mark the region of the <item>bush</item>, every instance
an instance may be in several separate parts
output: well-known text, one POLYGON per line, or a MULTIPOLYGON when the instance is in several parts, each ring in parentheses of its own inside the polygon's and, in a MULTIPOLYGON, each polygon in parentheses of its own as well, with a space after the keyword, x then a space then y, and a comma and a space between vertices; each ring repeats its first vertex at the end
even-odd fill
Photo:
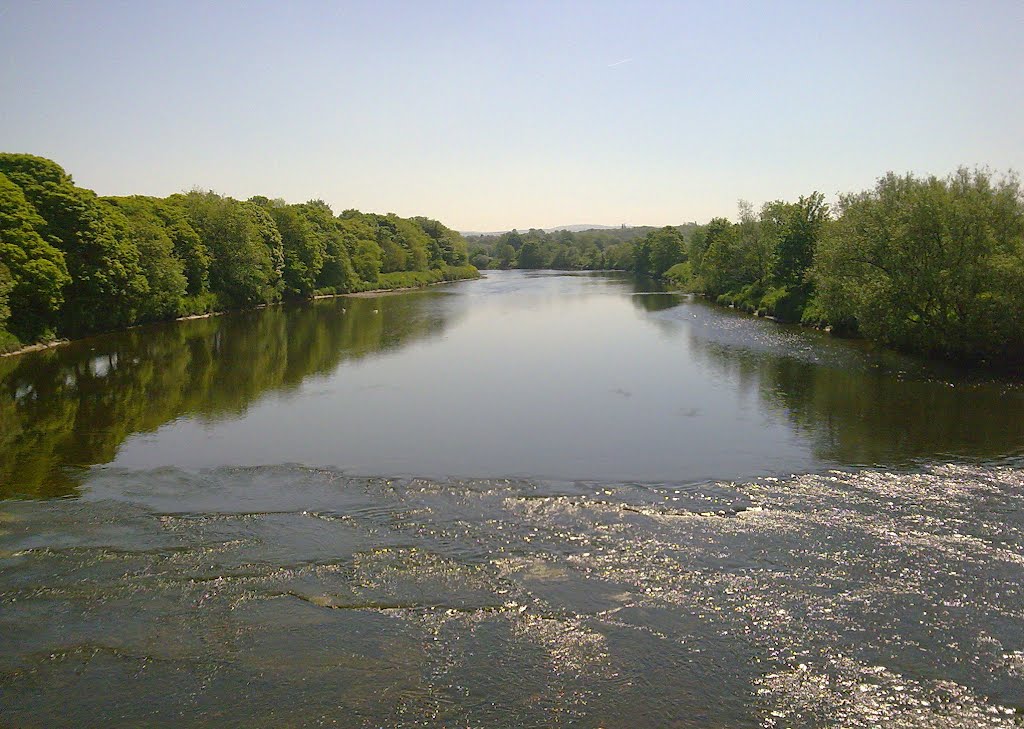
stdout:
POLYGON ((736 298, 737 306, 750 313, 758 312, 762 305, 762 299, 763 289, 759 283, 753 283, 746 286, 741 290, 736 298))
POLYGON ((179 316, 188 316, 199 315, 213 312, 222 308, 219 304, 217 296, 212 293, 208 292, 206 293, 183 297, 181 300, 179 308, 179 316))
POLYGON ((479 271, 473 266, 468 264, 463 266, 451 266, 423 271, 406 271, 381 274, 376 288, 387 289, 413 288, 448 281, 453 281, 479 277, 479 271))
POLYGON ((692 265, 688 260, 674 265, 665 272, 664 277, 667 280, 673 285, 682 288, 688 288, 692 285, 693 274, 692 265))
POLYGON ((803 286, 793 287, 779 286, 768 289, 760 300, 760 307, 769 315, 786 322, 797 322, 802 321, 804 311, 808 298, 807 287, 803 286))
POLYGON ((336 287, 325 287, 316 290, 315 294, 324 296, 373 291, 382 291, 415 288, 450 281, 478 278, 481 274, 474 266, 467 264, 460 266, 445 266, 424 271, 400 271, 380 274, 377 281, 371 283, 365 282, 358 283, 349 290, 343 290, 336 287))
POLYGON ((3 354, 16 351, 22 347, 22 343, 13 335, 2 329, 0 329, 0 354, 3 354))

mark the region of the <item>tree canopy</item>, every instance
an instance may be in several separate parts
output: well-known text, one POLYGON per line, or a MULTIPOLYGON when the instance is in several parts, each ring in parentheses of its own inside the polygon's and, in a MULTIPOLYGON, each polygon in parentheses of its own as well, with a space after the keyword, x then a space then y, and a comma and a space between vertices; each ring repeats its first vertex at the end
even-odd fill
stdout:
POLYGON ((741 204, 739 223, 719 217, 694 230, 688 245, 689 265, 667 273, 679 285, 723 303, 793 321, 802 321, 865 337, 899 349, 963 361, 983 360, 994 363, 1024 362, 1024 202, 1016 176, 997 178, 987 171, 961 169, 946 178, 887 174, 870 190, 841 196, 833 210, 817 191, 794 202, 775 201, 765 204, 756 218, 748 204, 741 204))
POLYGON ((813 271, 821 313, 828 319, 854 322, 862 334, 892 346, 956 358, 982 357, 993 360, 1024 353, 1024 211, 1016 178, 995 179, 987 172, 962 169, 947 178, 886 175, 871 191, 840 197, 839 215, 821 242, 813 271))
POLYGON ((195 190, 162 199, 142 196, 98 198, 92 191, 77 187, 63 168, 48 159, 24 154, 0 154, 0 350, 59 336, 74 336, 190 314, 270 303, 286 298, 303 298, 399 285, 414 285, 475 275, 463 236, 432 219, 369 214, 349 209, 337 217, 322 199, 295 205, 260 195, 244 202, 211 191, 195 190))
POLYGON ((141 267, 138 247, 128 234, 124 218, 118 211, 101 203, 92 191, 78 188, 59 165, 43 158, 22 154, 0 154, 0 169, 22 192, 44 222, 41 234, 63 252, 70 279, 63 288, 63 300, 58 319, 59 329, 74 335, 102 329, 127 326, 135 321, 143 299, 150 289, 141 267))
POLYGON ((70 280, 63 252, 42 237, 47 224, 23 195, 23 191, 0 172, 0 261, 3 292, 3 316, 0 322, 0 330, 5 326, 21 338, 32 339, 54 330, 57 324, 57 316, 64 299, 64 289, 70 280))

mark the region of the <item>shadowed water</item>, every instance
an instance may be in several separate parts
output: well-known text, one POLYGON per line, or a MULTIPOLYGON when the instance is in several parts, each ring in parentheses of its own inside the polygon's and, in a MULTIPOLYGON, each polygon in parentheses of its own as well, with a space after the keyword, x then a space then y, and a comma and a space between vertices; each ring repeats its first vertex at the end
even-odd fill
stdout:
POLYGON ((1021 388, 1005 380, 968 380, 930 365, 638 287, 622 276, 501 273, 482 281, 397 296, 335 300, 135 330, 0 363, 0 478, 7 501, 0 501, 0 726, 211 725, 736 727, 785 726, 1016 726, 1024 706, 1024 539, 1021 388))

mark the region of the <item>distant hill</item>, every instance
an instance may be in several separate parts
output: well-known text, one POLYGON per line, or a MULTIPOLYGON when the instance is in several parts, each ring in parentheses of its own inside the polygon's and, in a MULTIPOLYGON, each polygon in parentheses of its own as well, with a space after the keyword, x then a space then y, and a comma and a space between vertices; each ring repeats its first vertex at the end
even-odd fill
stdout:
MULTIPOLYGON (((617 226, 590 224, 573 224, 541 229, 547 233, 562 231, 578 232, 590 230, 600 230, 617 229, 624 226, 617 226)), ((509 230, 484 232, 476 231, 459 231, 464 237, 490 236, 497 236, 511 231, 509 230)), ((532 228, 515 228, 520 232, 526 232, 532 228)))
POLYGON ((576 224, 570 225, 559 226, 543 229, 549 233, 563 230, 573 232, 579 232, 589 230, 601 230, 612 229, 629 226, 616 226, 587 224, 576 224))

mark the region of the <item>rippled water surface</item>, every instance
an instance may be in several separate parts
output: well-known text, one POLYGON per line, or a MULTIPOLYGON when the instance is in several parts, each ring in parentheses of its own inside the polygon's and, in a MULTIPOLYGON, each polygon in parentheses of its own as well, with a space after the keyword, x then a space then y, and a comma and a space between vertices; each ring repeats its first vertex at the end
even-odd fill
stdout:
POLYGON ((618 275, 509 274, 402 295, 333 300, 145 328, 0 362, 0 595, 0 726, 253 726, 956 727, 1019 726, 1024 713, 1024 390, 1009 380, 980 379, 650 290, 618 275))

